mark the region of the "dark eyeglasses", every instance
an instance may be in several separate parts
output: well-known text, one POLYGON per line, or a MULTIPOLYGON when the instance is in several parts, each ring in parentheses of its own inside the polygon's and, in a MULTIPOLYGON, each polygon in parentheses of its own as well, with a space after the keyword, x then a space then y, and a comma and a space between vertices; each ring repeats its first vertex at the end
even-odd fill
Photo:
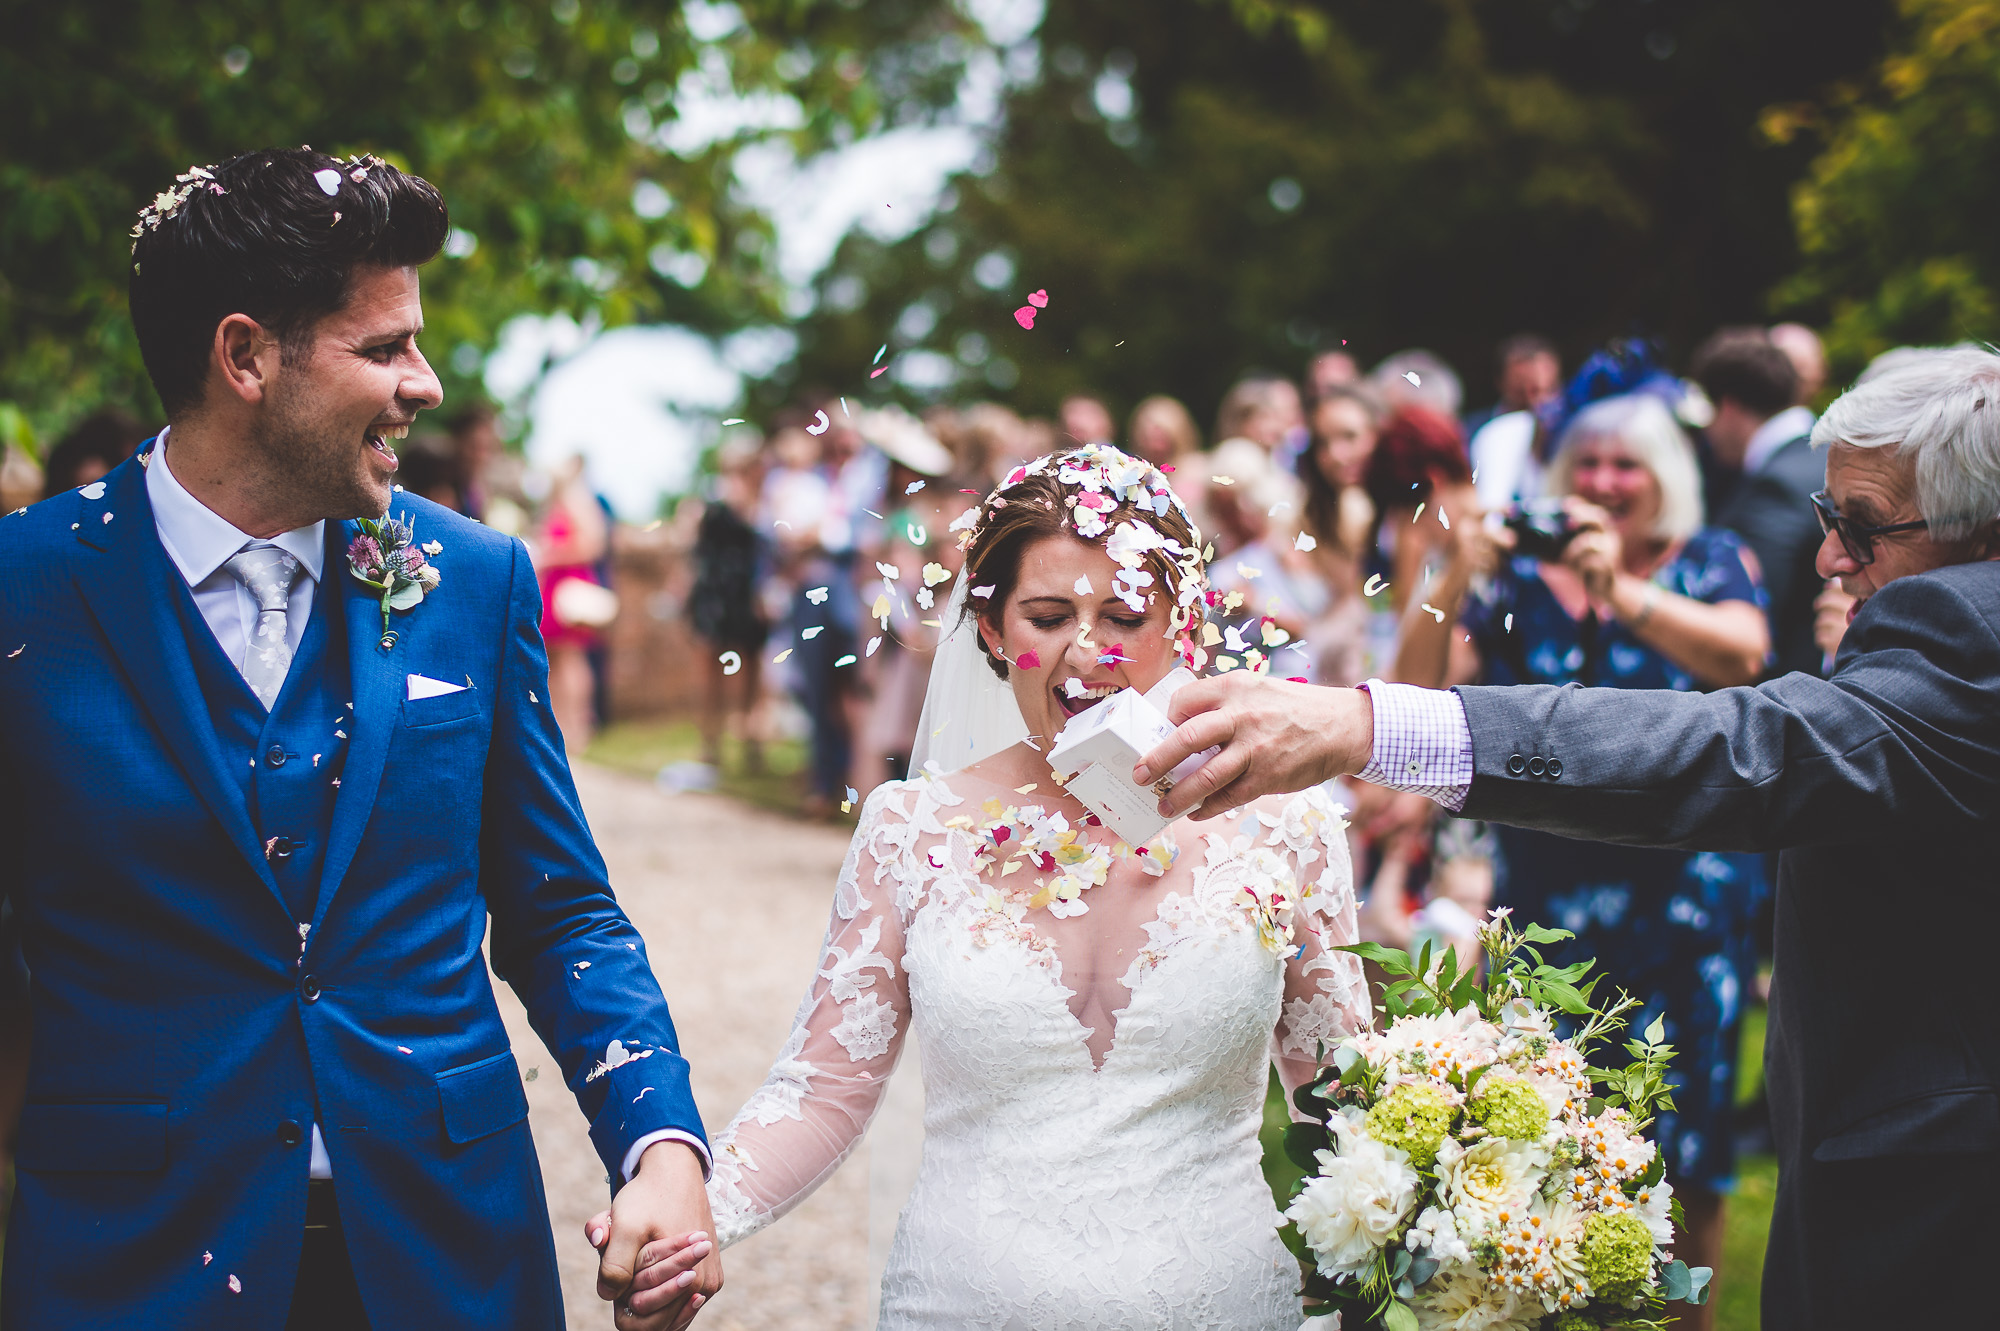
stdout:
POLYGON ((1861 526, 1839 512, 1825 491, 1812 494, 1811 499, 1823 533, 1837 533, 1846 552, 1859 564, 1867 565, 1875 561, 1874 538, 1890 534, 1929 528, 1928 520, 1917 520, 1870 527, 1861 526))

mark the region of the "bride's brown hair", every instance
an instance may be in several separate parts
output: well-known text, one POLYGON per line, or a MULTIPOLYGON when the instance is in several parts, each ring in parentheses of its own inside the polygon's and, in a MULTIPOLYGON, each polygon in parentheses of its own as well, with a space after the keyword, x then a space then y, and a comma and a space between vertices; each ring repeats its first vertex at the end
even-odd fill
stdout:
MULTIPOLYGON (((1026 547, 1046 537, 1061 535, 1102 547, 1105 538, 1123 522, 1137 522, 1152 529, 1190 553, 1199 569, 1199 534, 1177 501, 1168 503, 1163 514, 1130 498, 1113 501, 1113 508, 1098 510, 1100 536, 1086 536, 1077 531, 1075 511, 1081 487, 1060 480, 1061 463, 1084 458, 1091 450, 1049 457, 1016 472, 966 516, 976 520, 966 543, 963 577, 969 590, 961 616, 997 627, 997 615, 1015 588, 1026 547)), ((1169 637, 1186 627, 1172 611, 1178 606, 1175 594, 1188 572, 1167 550, 1157 548, 1145 552, 1142 565, 1155 579, 1147 591, 1147 605, 1164 592, 1170 598, 1169 637)), ((1004 681, 1008 675, 1008 663, 993 653, 983 634, 974 634, 991 670, 1004 681)), ((1149 464, 1146 475, 1160 475, 1149 464)))

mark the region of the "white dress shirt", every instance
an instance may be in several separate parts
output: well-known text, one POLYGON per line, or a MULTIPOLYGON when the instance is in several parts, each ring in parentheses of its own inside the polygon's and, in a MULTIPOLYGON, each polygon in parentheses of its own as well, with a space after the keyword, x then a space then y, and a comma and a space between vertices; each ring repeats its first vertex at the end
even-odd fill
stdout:
POLYGON ((1474 775, 1473 745, 1463 705, 1457 693, 1371 679, 1361 686, 1370 696, 1375 723, 1370 763, 1356 776, 1361 780, 1392 789, 1423 794, 1455 814, 1464 806, 1474 775))
POLYGON ((1745 449, 1742 471, 1745 476, 1758 474, 1774 454, 1784 445, 1801 436, 1810 434, 1816 422, 1816 415, 1806 406, 1795 405, 1769 418, 1753 434, 1745 449))
MULTIPOLYGON (((199 611, 229 660, 241 670, 259 610, 254 597, 223 565, 247 545, 259 543, 198 500, 173 476, 167 454, 169 430, 161 431, 145 479, 158 533, 167 553, 188 584, 199 611)), ((302 567, 288 595, 287 642, 296 653, 304 633, 324 569, 324 521, 271 537, 267 542, 298 558, 302 567)), ((646 1148, 660 1140, 679 1140, 697 1152, 706 1173, 711 1163, 706 1143, 680 1130, 663 1130, 640 1138, 629 1150, 623 1164, 624 1177, 630 1181, 646 1148)), ((311 1136, 310 1178, 330 1179, 333 1173, 318 1124, 314 1123, 311 1136)))
MULTIPOLYGON (((223 566, 249 544, 268 543, 299 559, 302 569, 290 589, 287 611, 287 642, 295 653, 304 634, 324 564, 324 521, 286 532, 261 542, 228 522, 188 492, 173 474, 167 457, 168 431, 163 429, 146 470, 146 485, 161 543, 190 588, 197 607, 225 655, 241 671, 259 609, 249 590, 223 566)), ((320 1179, 332 1178, 331 1164, 317 1122, 312 1126, 309 1176, 320 1179)))

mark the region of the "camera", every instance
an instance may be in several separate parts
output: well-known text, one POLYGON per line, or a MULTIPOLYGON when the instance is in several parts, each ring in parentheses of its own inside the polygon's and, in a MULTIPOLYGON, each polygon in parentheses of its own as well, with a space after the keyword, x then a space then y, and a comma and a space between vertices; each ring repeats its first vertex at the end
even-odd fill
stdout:
POLYGON ((1520 556, 1549 561, 1559 560, 1577 531, 1561 501, 1556 499, 1520 502, 1510 510, 1503 524, 1516 535, 1515 553, 1520 556))

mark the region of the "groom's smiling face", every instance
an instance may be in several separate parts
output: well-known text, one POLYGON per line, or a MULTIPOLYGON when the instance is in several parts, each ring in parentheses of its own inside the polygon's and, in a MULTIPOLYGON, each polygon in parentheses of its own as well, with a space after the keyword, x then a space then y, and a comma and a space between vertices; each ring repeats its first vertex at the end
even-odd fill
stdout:
POLYGON ((440 405, 443 390, 417 345, 422 316, 416 268, 356 267, 346 305, 315 324, 307 347, 287 349, 281 370, 248 441, 275 474, 282 475, 291 503, 317 517, 340 519, 381 516, 389 507, 397 459, 391 444, 405 436, 418 411, 440 405))

